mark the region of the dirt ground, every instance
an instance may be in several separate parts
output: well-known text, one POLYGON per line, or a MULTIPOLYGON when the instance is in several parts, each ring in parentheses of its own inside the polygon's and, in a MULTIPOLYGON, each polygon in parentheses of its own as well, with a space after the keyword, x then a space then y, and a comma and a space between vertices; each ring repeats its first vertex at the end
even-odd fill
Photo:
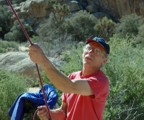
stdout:
POLYGON ((37 92, 41 89, 38 87, 31 87, 33 88, 28 88, 28 92, 37 92))

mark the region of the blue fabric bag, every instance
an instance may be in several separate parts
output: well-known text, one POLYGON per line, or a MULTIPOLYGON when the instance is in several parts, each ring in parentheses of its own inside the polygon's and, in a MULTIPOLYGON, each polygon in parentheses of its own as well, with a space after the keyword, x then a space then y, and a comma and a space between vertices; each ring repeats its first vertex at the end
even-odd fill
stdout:
MULTIPOLYGON (((29 101, 35 108, 35 110, 38 106, 43 105, 45 105, 45 102, 43 96, 42 89, 40 89, 39 92, 32 93, 28 92, 22 94, 18 96, 14 102, 11 106, 8 113, 9 113, 9 115, 11 118, 11 120, 22 120, 23 118, 24 113, 24 109, 26 101, 29 101)), ((51 110, 55 105, 58 99, 58 95, 54 87, 48 84, 44 84, 46 85, 42 85, 44 86, 44 90, 46 94, 47 100, 48 105, 51 110)))

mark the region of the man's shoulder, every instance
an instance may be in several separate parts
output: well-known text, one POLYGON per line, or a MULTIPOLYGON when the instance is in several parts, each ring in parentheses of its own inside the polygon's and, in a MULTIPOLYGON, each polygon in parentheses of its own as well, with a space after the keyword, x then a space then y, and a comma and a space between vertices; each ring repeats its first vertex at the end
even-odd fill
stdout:
POLYGON ((97 74, 97 78, 99 81, 100 82, 104 85, 107 84, 105 85, 109 85, 109 80, 107 76, 102 72, 104 71, 100 71, 98 75, 97 74))
POLYGON ((103 71, 100 70, 98 73, 93 74, 90 78, 99 82, 104 83, 102 82, 109 83, 109 79, 108 78, 103 72, 103 71))
POLYGON ((80 75, 81 71, 75 71, 77 72, 72 72, 71 75, 70 73, 68 77, 71 79, 74 79, 75 77, 80 75))

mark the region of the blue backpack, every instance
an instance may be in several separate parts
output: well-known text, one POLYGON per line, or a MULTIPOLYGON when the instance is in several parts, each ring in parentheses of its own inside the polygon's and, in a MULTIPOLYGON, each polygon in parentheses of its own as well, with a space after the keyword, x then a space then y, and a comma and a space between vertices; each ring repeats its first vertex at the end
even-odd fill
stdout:
MULTIPOLYGON (((24 115, 24 113, 28 112, 31 108, 32 109, 36 110, 38 106, 45 105, 45 102, 43 96, 42 89, 40 89, 39 92, 31 93, 29 92, 23 93, 19 95, 11 106, 8 113, 11 118, 11 120, 22 120, 24 115)), ((44 86, 44 90, 46 94, 47 102, 50 109, 54 108, 55 105, 58 99, 58 95, 54 87, 48 84, 44 84, 46 85, 42 85, 44 86)))

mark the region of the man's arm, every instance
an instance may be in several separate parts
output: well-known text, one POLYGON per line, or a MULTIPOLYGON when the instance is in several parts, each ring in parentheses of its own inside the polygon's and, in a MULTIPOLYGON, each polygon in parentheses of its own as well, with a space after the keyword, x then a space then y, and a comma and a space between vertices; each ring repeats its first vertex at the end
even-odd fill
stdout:
POLYGON ((52 63, 50 61, 45 55, 41 49, 38 45, 34 44, 35 45, 30 45, 29 50, 29 55, 31 59, 34 63, 40 64, 40 65, 45 72, 46 72, 48 78, 49 78, 56 88, 66 93, 72 93, 84 95, 92 95, 93 93, 87 81, 85 80, 76 80, 72 81, 66 76, 56 69, 52 63))
MULTIPOLYGON (((60 108, 54 110, 50 110, 51 119, 54 120, 65 120, 66 118, 66 103, 63 102, 60 108)), ((48 120, 49 118, 47 111, 46 106, 39 106, 38 109, 37 115, 39 116, 40 120, 48 120)))

